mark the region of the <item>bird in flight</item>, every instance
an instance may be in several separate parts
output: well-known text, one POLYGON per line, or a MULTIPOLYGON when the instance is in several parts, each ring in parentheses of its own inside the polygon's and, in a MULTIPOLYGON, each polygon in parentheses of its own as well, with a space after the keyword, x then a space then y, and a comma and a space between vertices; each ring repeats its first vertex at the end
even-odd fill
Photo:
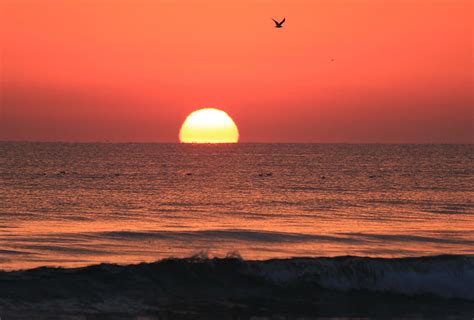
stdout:
POLYGON ((282 28, 283 23, 285 22, 286 18, 283 19, 283 20, 279 22, 274 19, 271 19, 274 21, 276 29, 277 28, 282 28))

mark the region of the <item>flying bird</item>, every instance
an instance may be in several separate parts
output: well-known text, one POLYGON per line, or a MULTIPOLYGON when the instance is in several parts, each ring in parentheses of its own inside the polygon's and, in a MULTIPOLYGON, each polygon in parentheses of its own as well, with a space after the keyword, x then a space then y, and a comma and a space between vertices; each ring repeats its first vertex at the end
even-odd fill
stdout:
POLYGON ((282 28, 283 23, 285 22, 286 18, 285 18, 281 21, 279 22, 272 18, 273 22, 274 21, 276 29, 277 28, 282 28))

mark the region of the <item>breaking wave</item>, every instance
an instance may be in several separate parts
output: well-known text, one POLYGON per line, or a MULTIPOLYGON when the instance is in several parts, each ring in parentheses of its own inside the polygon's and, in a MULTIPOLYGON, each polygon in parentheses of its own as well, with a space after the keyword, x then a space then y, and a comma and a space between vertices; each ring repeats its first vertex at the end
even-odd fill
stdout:
POLYGON ((371 305, 379 301, 389 305, 393 302, 391 314, 407 310, 410 301, 418 301, 415 308, 422 306, 424 311, 434 310, 447 301, 458 312, 472 309, 474 297, 474 257, 449 255, 429 257, 387 259, 356 257, 274 259, 263 261, 244 260, 235 252, 224 258, 209 258, 203 253, 190 258, 180 259, 167 259, 151 263, 127 265, 104 264, 72 269, 43 267, 29 270, 0 272, 0 308, 21 314, 26 310, 47 311, 54 305, 55 312, 74 312, 86 304, 88 312, 121 312, 127 314, 136 314, 145 310, 159 312, 170 309, 195 310, 206 306, 215 311, 215 306, 230 306, 251 309, 262 307, 273 310, 283 309, 296 314, 304 311, 327 316, 355 315, 362 305, 371 305), (348 300, 357 302, 357 307, 347 303, 348 300))

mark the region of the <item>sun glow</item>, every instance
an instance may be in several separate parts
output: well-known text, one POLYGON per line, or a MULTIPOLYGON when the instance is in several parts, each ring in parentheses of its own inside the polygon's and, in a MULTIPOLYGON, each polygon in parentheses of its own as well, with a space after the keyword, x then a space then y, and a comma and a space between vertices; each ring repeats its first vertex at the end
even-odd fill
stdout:
POLYGON ((182 143, 234 143, 238 142, 239 136, 238 128, 230 116, 224 111, 212 108, 205 108, 192 112, 186 119, 182 125, 179 135, 179 138, 182 143))

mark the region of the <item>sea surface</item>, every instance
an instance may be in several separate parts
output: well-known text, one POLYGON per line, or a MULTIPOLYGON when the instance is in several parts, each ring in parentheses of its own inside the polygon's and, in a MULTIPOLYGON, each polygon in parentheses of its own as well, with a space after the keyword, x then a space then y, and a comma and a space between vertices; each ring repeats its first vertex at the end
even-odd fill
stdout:
POLYGON ((348 319, 361 318, 394 319, 471 319, 474 306, 474 145, 361 145, 339 144, 234 144, 224 145, 25 143, 0 142, 0 317, 7 319, 313 319, 326 318, 348 319))
POLYGON ((115 263, 124 264, 155 261, 159 259, 187 257, 197 254, 213 257, 240 256, 248 260, 299 257, 329 257, 345 255, 392 258, 447 254, 474 255, 474 145, 364 145, 342 144, 249 144, 195 145, 184 144, 32 143, 0 142, 0 270, 26 269, 42 266, 77 267, 100 263, 115 263))

